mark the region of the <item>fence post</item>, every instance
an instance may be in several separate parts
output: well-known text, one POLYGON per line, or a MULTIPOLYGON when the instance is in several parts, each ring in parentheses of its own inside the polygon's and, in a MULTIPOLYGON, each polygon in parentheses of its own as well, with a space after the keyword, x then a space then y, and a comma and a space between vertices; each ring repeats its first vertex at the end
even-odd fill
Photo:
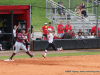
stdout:
POLYGON ((94 9, 93 4, 94 0, 92 0, 92 15, 93 13, 93 7, 94 9))
MULTIPOLYGON (((87 6, 88 7, 89 0, 87 0, 87 6)), ((88 8, 87 8, 87 12, 88 12, 88 8)))
POLYGON ((98 38, 98 0, 96 0, 97 4, 96 2, 97 8, 97 15, 96 26, 96 38, 98 38))
POLYGON ((51 5, 52 1, 50 4, 50 15, 51 17, 49 18, 52 18, 51 11, 51 7, 52 9, 51 5))
POLYGON ((47 0, 46 1, 46 18, 47 16, 47 0))
POLYGON ((70 0, 69 1, 69 9, 70 7, 70 0))
POLYGON ((67 22, 67 9, 66 11, 66 24, 67 22))
POLYGON ((55 5, 55 22, 56 20, 56 3, 55 5))

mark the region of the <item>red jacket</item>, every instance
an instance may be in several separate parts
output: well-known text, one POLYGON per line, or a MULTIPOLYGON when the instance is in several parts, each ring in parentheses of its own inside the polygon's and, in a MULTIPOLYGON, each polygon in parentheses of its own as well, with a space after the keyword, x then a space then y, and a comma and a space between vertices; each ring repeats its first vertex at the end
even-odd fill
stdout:
MULTIPOLYGON (((93 31, 95 35, 96 33, 96 26, 93 26, 91 30, 92 33, 93 31)), ((99 32, 99 28, 98 26, 98 30, 99 32)))
POLYGON ((58 34, 59 33, 63 33, 64 27, 63 25, 58 24, 57 29, 58 34))
POLYGON ((53 30, 53 27, 52 26, 48 26, 47 29, 50 28, 53 30))
POLYGON ((76 35, 74 33, 70 35, 72 36, 72 37, 76 35))
POLYGON ((43 34, 47 34, 47 26, 46 25, 42 27, 43 31, 43 34))
POLYGON ((71 25, 66 25, 65 28, 66 32, 68 32, 68 30, 72 31, 72 29, 71 25))

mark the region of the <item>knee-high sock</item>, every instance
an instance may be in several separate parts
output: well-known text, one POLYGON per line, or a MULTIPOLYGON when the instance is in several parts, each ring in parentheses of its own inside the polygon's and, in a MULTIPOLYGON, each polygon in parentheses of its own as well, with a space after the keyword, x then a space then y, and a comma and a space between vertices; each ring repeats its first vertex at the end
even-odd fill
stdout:
POLYGON ((47 50, 45 50, 45 57, 47 54, 47 50))
POLYGON ((27 51, 26 53, 31 57, 33 56, 27 51))
POLYGON ((15 46, 14 44, 13 47, 13 51, 15 47, 15 46))
POLYGON ((12 57, 17 53, 13 53, 11 57, 10 58, 10 59, 14 58, 12 57))

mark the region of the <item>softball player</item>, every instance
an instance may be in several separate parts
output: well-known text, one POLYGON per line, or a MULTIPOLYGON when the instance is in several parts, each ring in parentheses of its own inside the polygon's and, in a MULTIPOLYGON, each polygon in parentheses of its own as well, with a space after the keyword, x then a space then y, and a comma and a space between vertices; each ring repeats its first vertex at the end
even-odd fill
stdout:
POLYGON ((52 33, 52 30, 50 29, 48 29, 48 37, 47 35, 48 39, 48 43, 49 42, 46 47, 45 52, 45 53, 46 54, 42 55, 45 59, 46 58, 47 50, 52 46, 55 51, 63 51, 63 50, 62 46, 61 48, 56 48, 56 47, 53 41, 53 37, 54 37, 52 33))
POLYGON ((32 55, 31 55, 24 45, 23 43, 24 42, 22 41, 27 39, 23 39, 25 35, 22 34, 22 30, 20 28, 18 31, 17 40, 15 44, 16 48, 15 51, 9 59, 10 60, 12 60, 13 56, 18 52, 20 48, 24 50, 25 50, 25 51, 31 58, 36 54, 32 55))

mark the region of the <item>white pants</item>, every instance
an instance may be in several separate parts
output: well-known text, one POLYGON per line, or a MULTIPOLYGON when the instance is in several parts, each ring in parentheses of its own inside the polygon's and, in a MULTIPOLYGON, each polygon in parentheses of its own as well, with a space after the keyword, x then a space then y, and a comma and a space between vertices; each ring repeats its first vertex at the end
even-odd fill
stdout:
POLYGON ((14 53, 17 53, 18 52, 20 48, 26 51, 27 53, 27 50, 23 43, 19 42, 16 42, 15 45, 16 48, 14 53))

